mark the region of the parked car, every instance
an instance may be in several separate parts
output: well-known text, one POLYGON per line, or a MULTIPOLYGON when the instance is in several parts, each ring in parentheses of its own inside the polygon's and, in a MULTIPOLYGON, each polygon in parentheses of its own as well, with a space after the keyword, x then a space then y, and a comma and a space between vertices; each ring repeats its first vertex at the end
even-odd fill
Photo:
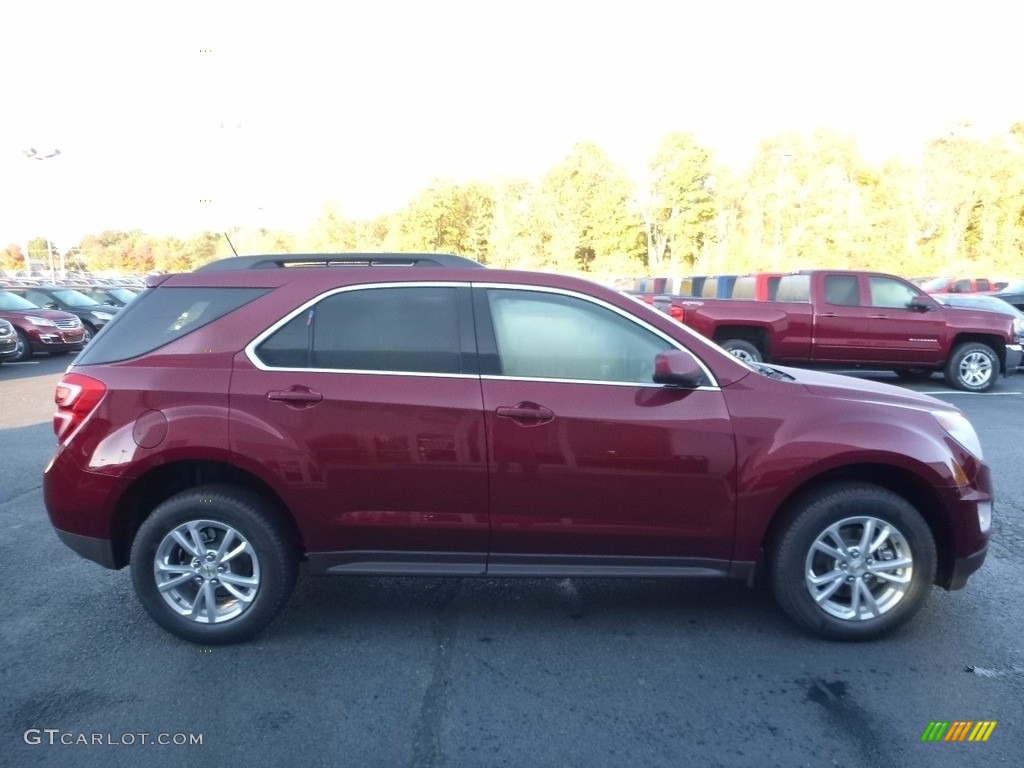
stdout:
POLYGON ((40 308, 23 298, 3 288, 0 292, 0 317, 8 321, 14 326, 17 336, 16 351, 11 359, 16 361, 27 360, 33 353, 44 352, 54 355, 60 355, 81 350, 85 342, 85 332, 81 321, 74 315, 64 312, 40 308))
POLYGON ((729 298, 738 299, 747 299, 763 301, 775 301, 782 273, 761 272, 738 276, 735 280, 729 298))
POLYGON ((13 325, 7 320, 0 318, 0 363, 13 359, 16 355, 18 350, 18 338, 17 333, 13 325))
POLYGON ((79 318, 85 330, 86 343, 120 311, 119 307, 104 305, 74 289, 50 284, 45 285, 8 288, 9 291, 21 296, 37 307, 58 310, 72 314, 79 318))
POLYGON ((588 281, 563 276, 487 269, 456 256, 336 254, 231 258, 191 273, 158 278, 92 341, 57 384, 54 424, 58 445, 44 473, 45 507, 60 538, 76 552, 109 568, 129 567, 139 600, 157 623, 177 636, 203 644, 243 641, 267 625, 288 599, 301 562, 310 573, 454 576, 717 576, 752 581, 763 569, 782 608, 803 629, 818 636, 861 640, 886 634, 919 612, 932 586, 960 589, 985 558, 993 509, 990 474, 976 432, 956 407, 909 390, 820 372, 747 364, 647 305, 588 281))
POLYGON ((1022 355, 1022 347, 1015 339, 1012 319, 992 313, 962 309, 951 311, 904 279, 881 273, 848 271, 810 270, 781 277, 774 302, 703 299, 675 299, 654 305, 719 344, 728 351, 752 362, 770 361, 788 364, 808 364, 895 370, 903 379, 926 378, 941 369, 949 385, 967 391, 986 391, 995 386, 1000 373, 1015 373, 1022 355))
POLYGON ((1012 321, 1014 336, 1017 343, 1024 345, 1024 312, 993 295, 973 294, 936 294, 934 299, 945 306, 987 311, 993 312, 1010 317, 1012 321))
POLYGON ((997 282, 987 278, 971 278, 937 277, 921 283, 920 288, 929 294, 948 293, 972 293, 992 291, 997 289, 997 282))
POLYGON ((1019 310, 1024 310, 1024 280, 1015 280, 1008 283, 1005 287, 989 295, 1010 304, 1019 310))
POLYGON ((125 287, 112 285, 106 286, 94 286, 73 284, 72 288, 102 305, 121 308, 134 299, 138 292, 125 287))

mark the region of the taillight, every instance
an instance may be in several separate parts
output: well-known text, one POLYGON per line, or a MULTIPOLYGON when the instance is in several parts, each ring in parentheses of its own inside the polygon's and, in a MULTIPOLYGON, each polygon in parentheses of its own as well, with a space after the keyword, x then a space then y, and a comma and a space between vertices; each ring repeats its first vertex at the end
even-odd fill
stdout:
POLYGON ((106 387, 101 381, 79 374, 72 373, 64 376, 56 387, 55 400, 57 407, 53 421, 54 431, 60 441, 71 434, 85 419, 99 403, 106 391, 106 387))
POLYGON ((684 312, 682 308, 678 306, 672 305, 669 310, 669 313, 671 317, 680 322, 683 322, 684 316, 684 312))

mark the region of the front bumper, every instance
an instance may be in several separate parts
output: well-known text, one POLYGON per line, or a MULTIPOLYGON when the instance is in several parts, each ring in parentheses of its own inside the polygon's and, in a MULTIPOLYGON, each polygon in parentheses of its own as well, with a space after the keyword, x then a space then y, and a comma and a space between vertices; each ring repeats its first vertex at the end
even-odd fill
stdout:
POLYGON ((1008 344, 1006 347, 1006 370, 1005 372, 1007 376, 1012 375, 1017 372, 1018 368, 1022 366, 1022 346, 1019 344, 1008 344))
POLYGON ((969 577, 981 567, 987 556, 987 543, 981 550, 969 556, 955 559, 952 569, 940 586, 951 591, 962 589, 966 584, 969 577))

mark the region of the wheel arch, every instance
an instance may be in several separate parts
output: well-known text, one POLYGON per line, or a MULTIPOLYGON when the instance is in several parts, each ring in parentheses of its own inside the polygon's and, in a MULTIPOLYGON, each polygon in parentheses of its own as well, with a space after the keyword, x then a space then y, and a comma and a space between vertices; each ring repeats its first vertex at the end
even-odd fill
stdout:
POLYGON ((919 512, 929 527, 936 545, 937 561, 935 584, 946 584, 954 566, 954 555, 952 546, 953 532, 949 521, 938 511, 944 506, 942 500, 927 482, 910 470, 890 465, 865 463, 834 468, 806 480, 791 491, 778 507, 763 534, 759 558, 760 565, 768 561, 774 551, 776 542, 788 523, 797 513, 803 500, 829 486, 852 482, 868 483, 888 490, 903 498, 919 512))
POLYGON ((719 344, 731 340, 740 340, 748 342, 754 345, 767 360, 770 350, 770 336, 768 330, 762 327, 746 325, 722 325, 714 330, 713 340, 719 344))
POLYGON ((947 360, 951 359, 960 346, 967 343, 980 343, 990 348, 995 354, 999 362, 1001 374, 1006 372, 1006 341, 998 336, 974 333, 959 333, 953 338, 948 355, 947 360))
POLYGON ((133 540, 141 525, 160 503, 183 491, 202 485, 215 484, 227 484, 247 489, 258 494, 270 503, 277 518, 289 531, 301 554, 305 554, 305 545, 298 527, 286 504, 271 486, 252 473, 227 463, 206 459, 180 461, 155 467, 136 479, 123 494, 114 511, 112 543, 115 569, 128 566, 133 540))

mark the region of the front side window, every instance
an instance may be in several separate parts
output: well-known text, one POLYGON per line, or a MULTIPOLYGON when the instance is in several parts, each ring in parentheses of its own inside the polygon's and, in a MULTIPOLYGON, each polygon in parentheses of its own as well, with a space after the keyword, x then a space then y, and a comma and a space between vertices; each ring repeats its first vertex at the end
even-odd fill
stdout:
POLYGON ((503 289, 488 289, 488 301, 496 339, 501 375, 539 379, 561 379, 606 382, 651 383, 656 354, 674 348, 668 341, 610 309, 576 297, 540 292, 503 289))
POLYGON ((897 308, 904 309, 909 307, 912 299, 920 294, 911 286, 900 281, 884 277, 868 277, 871 300, 871 306, 881 308, 897 308))
POLYGON ((453 374, 462 373, 457 295, 454 287, 402 287, 373 288, 340 292, 327 297, 290 320, 256 348, 256 356, 266 365, 272 367, 419 373, 453 374))

